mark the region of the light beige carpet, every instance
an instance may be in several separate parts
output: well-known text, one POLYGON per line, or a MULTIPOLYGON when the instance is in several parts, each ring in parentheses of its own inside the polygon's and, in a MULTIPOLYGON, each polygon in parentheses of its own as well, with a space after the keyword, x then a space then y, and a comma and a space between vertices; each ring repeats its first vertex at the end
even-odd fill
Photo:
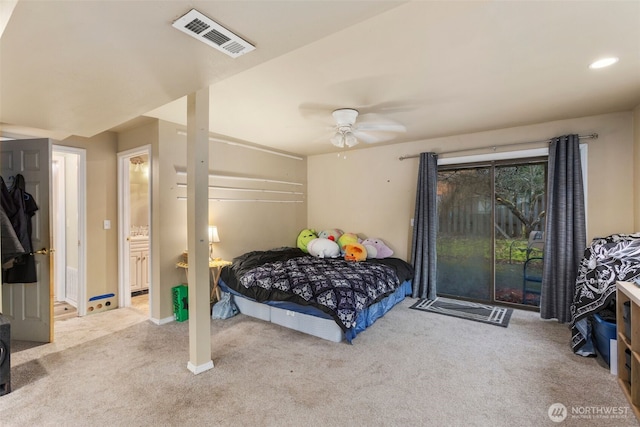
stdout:
POLYGON ((57 328, 56 343, 25 349, 12 354, 13 393, 0 397, 0 425, 7 426, 413 426, 634 426, 638 424, 616 381, 599 359, 578 357, 570 351, 568 326, 540 319, 537 313, 515 310, 508 329, 407 308, 416 301, 408 298, 354 340, 354 345, 326 341, 241 315, 227 320, 212 320, 212 357, 216 367, 197 376, 188 371, 188 322, 156 326, 135 309, 123 309, 66 320, 57 328), (582 416, 570 415, 560 425, 551 421, 547 412, 553 403, 561 403, 570 411, 577 409, 582 416), (584 417, 585 408, 614 408, 628 411, 623 418, 584 417))

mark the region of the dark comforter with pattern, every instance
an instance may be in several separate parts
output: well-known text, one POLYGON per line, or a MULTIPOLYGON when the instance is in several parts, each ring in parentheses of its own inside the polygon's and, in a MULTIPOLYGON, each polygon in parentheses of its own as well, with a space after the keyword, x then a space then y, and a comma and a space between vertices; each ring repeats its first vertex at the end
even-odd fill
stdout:
POLYGON ((586 250, 579 266, 574 295, 574 300, 571 307, 572 319, 570 326, 572 334, 571 346, 574 352, 584 355, 591 355, 595 354, 591 338, 591 329, 588 318, 606 308, 615 295, 617 281, 633 281, 640 278, 640 233, 634 234, 615 234, 602 238, 594 239, 586 250))
POLYGON ((235 258, 232 265, 222 270, 221 278, 227 286, 235 291, 259 302, 272 301, 286 301, 304 305, 313 305, 331 316, 344 331, 355 326, 358 313, 365 308, 391 294, 405 281, 413 278, 413 268, 407 263, 397 258, 375 259, 359 262, 348 262, 341 258, 315 258, 296 248, 283 248, 269 251, 254 251, 235 258))

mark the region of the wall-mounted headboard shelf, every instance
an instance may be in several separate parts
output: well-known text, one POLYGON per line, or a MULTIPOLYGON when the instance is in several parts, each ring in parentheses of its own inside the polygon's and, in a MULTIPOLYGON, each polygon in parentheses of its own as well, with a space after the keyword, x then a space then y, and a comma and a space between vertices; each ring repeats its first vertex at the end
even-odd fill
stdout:
MULTIPOLYGON (((284 157, 301 161, 305 158, 300 156, 281 152, 247 144, 223 139, 218 137, 209 136, 209 142, 215 142, 222 143, 227 145, 239 147, 243 148, 262 152, 274 155, 284 157)), ((186 136, 188 134, 182 130, 177 130, 177 134, 182 136, 186 136)))
MULTIPOLYGON (((303 187, 305 183, 257 177, 219 174, 210 173, 208 189, 215 195, 209 195, 208 200, 226 202, 251 202, 274 203, 303 203, 305 194, 303 191, 299 191, 277 188, 280 186, 286 186, 303 187), (290 198, 273 199, 267 198, 244 198, 222 197, 215 194, 217 192, 224 192, 227 194, 235 192, 245 193, 250 192, 265 194, 284 195, 292 197, 290 198), (235 181, 237 185, 231 186, 225 186, 210 184, 218 180, 235 181), (259 187, 252 187, 250 183, 261 184, 259 187), (241 185, 244 183, 248 185, 241 185)), ((180 189, 186 189, 187 172, 176 167, 176 187, 180 189)), ((178 195, 177 200, 187 200, 186 195, 178 195)))

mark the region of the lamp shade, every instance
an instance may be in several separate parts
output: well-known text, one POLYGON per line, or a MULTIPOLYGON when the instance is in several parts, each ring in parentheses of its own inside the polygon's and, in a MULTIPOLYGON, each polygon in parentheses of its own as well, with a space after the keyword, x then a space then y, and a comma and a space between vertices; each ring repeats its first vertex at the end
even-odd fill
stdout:
POLYGON ((345 142, 348 147, 352 147, 359 143, 355 136, 351 131, 349 131, 345 133, 345 142))
POLYGON ((220 239, 218 233, 217 226, 209 226, 209 242, 211 243, 215 243, 220 242, 220 239))
POLYGON ((345 147, 344 146, 344 137, 342 133, 338 131, 330 139, 331 143, 335 146, 341 148, 345 147))

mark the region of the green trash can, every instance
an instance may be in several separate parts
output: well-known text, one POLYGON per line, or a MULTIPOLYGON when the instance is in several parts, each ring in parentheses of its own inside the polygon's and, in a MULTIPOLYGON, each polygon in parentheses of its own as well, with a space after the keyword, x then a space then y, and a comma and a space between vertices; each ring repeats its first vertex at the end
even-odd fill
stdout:
POLYGON ((188 311, 188 285, 181 284, 172 288, 173 307, 174 311, 174 316, 175 320, 181 322, 186 320, 189 318, 188 311))

